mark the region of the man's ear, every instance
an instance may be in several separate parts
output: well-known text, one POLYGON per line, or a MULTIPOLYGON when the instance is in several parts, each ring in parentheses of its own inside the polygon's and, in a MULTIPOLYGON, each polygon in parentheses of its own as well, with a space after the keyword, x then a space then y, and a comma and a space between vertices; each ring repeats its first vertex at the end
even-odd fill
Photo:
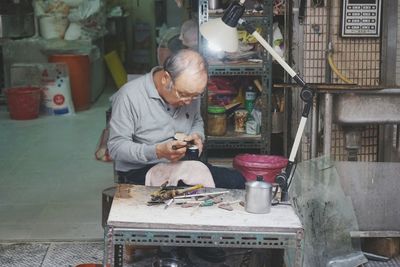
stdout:
POLYGON ((163 75, 161 77, 161 84, 164 86, 168 84, 170 79, 171 79, 168 73, 164 71, 163 75))

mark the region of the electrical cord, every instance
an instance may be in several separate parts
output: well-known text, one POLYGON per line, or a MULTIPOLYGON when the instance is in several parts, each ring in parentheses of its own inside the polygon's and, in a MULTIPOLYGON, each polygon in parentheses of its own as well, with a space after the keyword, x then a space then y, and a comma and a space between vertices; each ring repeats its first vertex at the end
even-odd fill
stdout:
POLYGON ((349 84, 353 84, 355 83, 341 73, 338 69, 336 65, 333 60, 333 49, 329 49, 331 50, 328 53, 328 61, 329 65, 334 73, 342 80, 347 83, 349 84))

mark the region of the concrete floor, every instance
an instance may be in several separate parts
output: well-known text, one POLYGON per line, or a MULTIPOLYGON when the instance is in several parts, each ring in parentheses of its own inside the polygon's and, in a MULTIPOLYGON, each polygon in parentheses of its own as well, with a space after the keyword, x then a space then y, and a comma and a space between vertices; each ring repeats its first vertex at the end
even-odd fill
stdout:
POLYGON ((0 237, 0 241, 80 240, 103 240, 103 230, 101 226, 101 197, 102 190, 113 185, 113 178, 112 163, 98 162, 93 156, 102 130, 105 126, 105 112, 109 106, 108 98, 112 93, 104 93, 97 102, 88 110, 69 116, 41 116, 37 119, 26 121, 11 120, 5 105, 0 106, 0 237))

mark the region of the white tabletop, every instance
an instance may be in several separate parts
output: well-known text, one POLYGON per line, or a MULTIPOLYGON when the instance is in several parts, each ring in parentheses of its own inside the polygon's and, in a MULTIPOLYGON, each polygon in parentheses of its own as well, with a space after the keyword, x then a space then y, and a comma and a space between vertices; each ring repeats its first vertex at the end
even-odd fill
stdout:
MULTIPOLYGON (((150 200, 150 194, 158 189, 157 187, 149 187, 137 185, 127 185, 123 184, 117 186, 116 192, 109 215, 107 223, 109 227, 133 228, 186 230, 199 231, 229 231, 252 232, 287 232, 294 233, 303 228, 301 222, 291 206, 285 205, 271 206, 271 212, 267 214, 254 214, 246 212, 242 206, 238 203, 232 204, 233 211, 229 211, 219 208, 215 205, 207 207, 194 207, 186 208, 173 204, 165 210, 164 205, 148 206, 146 202, 150 200)), ((224 201, 244 200, 244 190, 229 190, 229 194, 224 194, 224 201)), ((206 189, 207 192, 218 191, 225 191, 225 189, 206 189)))

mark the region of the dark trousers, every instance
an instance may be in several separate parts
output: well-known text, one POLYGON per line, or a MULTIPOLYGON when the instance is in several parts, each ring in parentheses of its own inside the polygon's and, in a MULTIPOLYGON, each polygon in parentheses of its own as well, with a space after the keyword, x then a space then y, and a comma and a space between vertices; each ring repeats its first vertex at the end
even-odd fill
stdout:
MULTIPOLYGON (((213 166, 209 163, 205 163, 209 169, 211 173, 217 188, 238 189, 245 189, 245 179, 239 171, 222 167, 213 166)), ((155 165, 150 165, 140 169, 123 172, 118 171, 118 183, 136 184, 145 185, 145 178, 146 174, 150 168, 155 165)))

